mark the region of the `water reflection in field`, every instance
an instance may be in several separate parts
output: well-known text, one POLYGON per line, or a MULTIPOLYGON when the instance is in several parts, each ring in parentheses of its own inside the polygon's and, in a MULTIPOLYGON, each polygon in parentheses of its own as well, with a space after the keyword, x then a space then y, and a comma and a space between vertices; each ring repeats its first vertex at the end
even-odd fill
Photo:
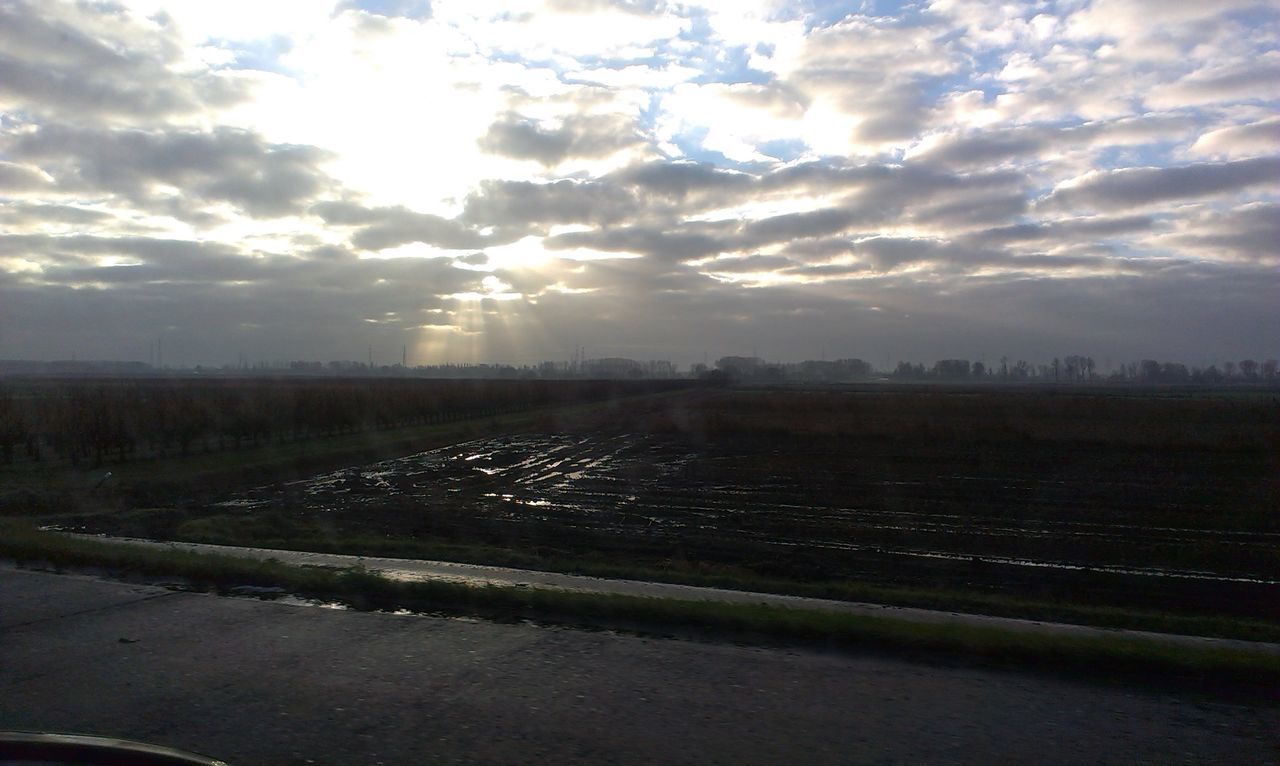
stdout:
POLYGON ((846 553, 917 559, 948 559, 983 564, 1242 582, 1274 582, 1274 574, 1261 566, 1280 545, 1280 533, 1206 525, 1195 527, 1167 523, 1182 512, 1177 494, 1161 490, 1157 476, 1038 474, 1023 467, 997 467, 984 472, 957 471, 954 465, 852 458, 756 443, 708 445, 661 434, 517 434, 471 441, 404 457, 256 489, 218 504, 222 510, 246 512, 285 506, 312 515, 364 516, 375 527, 380 513, 418 514, 521 529, 557 530, 565 536, 600 541, 668 540, 695 548, 812 552, 832 560, 846 553), (1076 501, 1086 490, 1096 493, 1100 482, 1115 499, 1115 507, 1076 501), (895 467, 889 474, 875 471, 887 464, 895 467), (1135 503, 1148 512, 1134 513, 1135 503))

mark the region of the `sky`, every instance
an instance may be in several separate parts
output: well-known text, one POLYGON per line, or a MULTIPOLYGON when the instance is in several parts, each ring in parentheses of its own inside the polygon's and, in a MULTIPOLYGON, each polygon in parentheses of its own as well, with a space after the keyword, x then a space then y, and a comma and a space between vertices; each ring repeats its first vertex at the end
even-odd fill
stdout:
POLYGON ((158 342, 166 364, 349 359, 391 363, 536 362, 575 354, 696 362, 724 355, 757 355, 777 361, 858 356, 880 366, 903 360, 1093 357, 1101 364, 1156 358, 1195 363, 1280 356, 1280 6, 1252 0, 1134 0, 843 2, 600 0, 218 0, 79 2, 0 0, 0 359, 154 359, 158 342))

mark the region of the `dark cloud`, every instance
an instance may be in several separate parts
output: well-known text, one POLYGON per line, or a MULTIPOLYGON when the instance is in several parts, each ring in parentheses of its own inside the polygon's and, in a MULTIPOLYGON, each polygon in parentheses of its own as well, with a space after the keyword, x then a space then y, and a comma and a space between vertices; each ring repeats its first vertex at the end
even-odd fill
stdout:
POLYGON ((116 6, 104 3, 57 4, 8 0, 0 5, 0 106, 7 104, 27 112, 77 121, 123 118, 153 119, 194 113, 210 106, 228 105, 249 96, 248 85, 231 74, 211 72, 179 73, 175 68, 182 56, 180 38, 163 16, 144 22, 134 19, 116 6))
POLYGON ((585 223, 604 224, 616 222, 637 215, 639 206, 635 196, 627 190, 610 183, 562 180, 550 183, 504 181, 484 181, 478 190, 467 197, 462 218, 476 225, 512 226, 542 224, 585 223))
POLYGON ((572 232, 549 237, 544 240, 544 245, 553 250, 586 248, 607 252, 637 253, 663 260, 678 261, 695 259, 724 252, 729 248, 723 235, 729 227, 725 225, 699 224, 688 224, 677 230, 669 231, 643 226, 612 228, 586 232, 572 232))
POLYGON ((1044 200, 1045 207, 1056 208, 1126 209, 1173 200, 1200 198, 1223 193, 1239 191, 1264 184, 1276 184, 1280 179, 1280 157, 1267 157, 1215 164, 1210 163, 1168 167, 1129 168, 1091 173, 1070 186, 1059 186, 1044 200))
POLYGON ((510 225, 521 221, 498 221, 493 231, 483 233, 470 221, 414 211, 402 206, 386 207, 366 207, 353 201, 325 201, 311 206, 310 212, 320 217, 327 224, 335 226, 360 226, 351 237, 351 244, 361 250, 377 251, 409 243, 418 242, 445 249, 464 249, 469 250, 509 243, 518 239, 526 233, 526 227, 510 225))
POLYGON ((47 189, 52 186, 50 179, 36 167, 8 162, 0 161, 0 190, 7 193, 47 189))
POLYGON ((756 183, 753 177, 744 173, 722 169, 706 163, 676 162, 653 162, 632 166, 612 174, 606 179, 619 183, 636 187, 638 191, 646 195, 684 202, 689 197, 705 194, 723 195, 727 193, 746 191, 756 183))
POLYGON ((737 273, 776 272, 795 267, 797 262, 783 256, 773 255, 753 255, 740 258, 720 258, 703 265, 699 268, 704 272, 719 273, 737 273))
POLYGON ((1070 242, 1086 241, 1140 232, 1150 231, 1155 225, 1155 219, 1148 216, 1126 216, 1112 218, 1100 217, 1069 219, 1045 222, 1018 224, 991 229, 975 234, 971 240, 991 244, 1000 244, 1056 240, 1070 242))
POLYGON ((414 242, 420 242, 444 249, 475 249, 491 244, 498 244, 499 240, 485 236, 464 224, 440 216, 412 211, 402 207, 376 208, 374 222, 359 230, 352 236, 351 243, 359 249, 376 251, 414 242))
POLYGON ((55 179, 57 192, 116 195, 144 208, 170 212, 162 186, 175 188, 183 209, 225 201, 253 217, 271 217, 299 213, 314 198, 333 189, 336 185, 319 167, 329 155, 313 147, 268 143, 255 133, 222 127, 209 132, 177 129, 154 131, 78 128, 61 125, 44 125, 34 130, 9 135, 1 139, 10 156, 37 165, 55 179))
POLYGON ((1208 258, 1263 263, 1280 266, 1280 204, 1269 202, 1258 202, 1233 210, 1208 213, 1193 217, 1182 223, 1181 230, 1166 237, 1163 243, 1194 252, 1208 258))
POLYGON ((365 300, 379 307, 384 301, 372 301, 373 294, 391 294, 398 310, 423 305, 438 305, 433 296, 476 288, 484 274, 454 268, 448 259, 401 258, 397 259, 359 259, 339 248, 325 247, 312 250, 304 257, 274 253, 242 252, 226 244, 145 237, 0 235, 0 255, 19 255, 38 259, 47 265, 40 273, 25 272, 18 277, 46 288, 103 285, 120 288, 161 290, 162 286, 184 285, 216 295, 232 286, 250 293, 277 293, 298 288, 322 293, 349 290, 351 295, 340 300, 355 309, 365 300), (116 256, 111 265, 100 265, 99 257, 116 256))
POLYGON ((956 258, 961 252, 957 249, 947 247, 945 243, 928 239, 888 237, 876 237, 855 243, 853 253, 878 271, 885 272, 910 264, 935 261, 947 261, 956 258))
POLYGON ((547 166, 554 166, 570 158, 600 158, 637 143, 641 140, 630 120, 619 116, 603 115, 572 115, 564 119, 558 126, 550 128, 511 112, 492 124, 485 135, 478 140, 479 146, 486 151, 517 159, 533 160, 547 166))
POLYGON ((952 167, 985 167, 1010 161, 1033 162, 1046 153, 1058 149, 1088 146, 1102 147, 1164 140, 1186 134, 1196 127, 1197 120, 1184 115, 1151 115, 1072 125, 1030 125, 950 135, 933 141, 929 146, 912 154, 912 161, 952 167))
POLYGON ((372 224, 379 220, 379 210, 375 208, 369 208, 357 202, 347 201, 330 200, 317 203, 308 210, 323 219, 326 224, 344 226, 350 226, 372 224))
POLYGON ((1255 59, 1226 65, 1202 68, 1175 82, 1159 86, 1146 96, 1147 102, 1159 107, 1174 108, 1195 104, 1249 100, 1268 100, 1276 98, 1280 93, 1280 54, 1272 50, 1255 59))
POLYGON ((109 213, 67 205, 51 204, 10 203, 0 203, 0 221, 11 227, 22 228, 45 223, 79 225, 96 224, 114 220, 114 216, 109 213))
MULTIPOLYGON (((1123 358, 1255 355, 1276 343, 1280 209, 1270 195, 1280 169, 1272 127, 1276 53, 1256 50, 1267 30, 1204 24, 1191 37, 1130 36, 1109 57, 1054 25, 1037 25, 1035 43, 1017 19, 948 23, 937 8, 880 18, 829 8, 786 8, 774 18, 798 21, 806 37, 798 46, 724 46, 713 14, 678 4, 616 0, 550 0, 552 13, 673 13, 685 29, 678 39, 581 55, 535 40, 540 63, 503 54, 503 109, 477 143, 488 151, 541 164, 533 175, 468 181, 447 200, 461 212, 442 216, 399 205, 373 206, 326 174, 328 156, 316 147, 272 143, 257 133, 217 126, 220 107, 247 96, 256 74, 204 68, 168 17, 139 18, 110 3, 0 2, 0 347, 28 356, 97 355, 138 358, 159 331, 179 364, 250 358, 364 358, 369 344, 393 350, 462 337, 465 346, 417 360, 539 361, 585 343, 594 355, 700 357, 707 351, 794 359, 821 353, 868 358, 1027 357, 1079 352, 1123 358), (714 97, 759 109, 771 142, 750 136, 755 126, 697 125, 701 115, 671 114, 666 83, 583 85, 566 73, 632 67, 689 78, 714 97), (766 155, 807 160, 732 164, 650 160, 677 151, 705 160, 727 135, 766 155), (601 175, 556 173, 568 160, 610 157, 621 149, 647 160, 601 175), (253 232, 245 241, 205 242, 170 232, 225 222, 253 232), (452 252, 441 257, 363 258, 414 241, 452 252), (530 237, 553 257, 522 263, 495 248, 530 237), (1016 116, 975 131, 947 121, 979 111, 1016 116), (805 154, 821 143, 836 152, 843 134, 873 159, 805 154), (841 125, 839 136, 810 134, 816 105, 841 125), (1147 168, 1189 154, 1243 161, 1147 168), (1166 42, 1183 53, 1179 60, 1147 55, 1166 42), (482 296, 495 290, 529 297, 501 302, 482 296), (613 256, 579 260, 578 247, 613 256), (1217 113, 1188 106, 1235 102, 1217 113), (1165 112, 1132 114, 1141 101, 1165 112)), ((342 34, 400 33, 431 12, 422 0, 345 0, 332 5, 342 34)), ((491 52, 454 52, 472 73, 491 52)), ((471 88, 484 93, 493 78, 477 74, 471 88)), ((211 41, 233 52, 253 42, 211 41)), ((366 140, 383 140, 374 119, 366 140)), ((377 46, 356 40, 375 59, 377 46)))
POLYGON ((911 212, 910 219, 914 223, 955 231, 1012 220, 1026 212, 1029 206, 1025 194, 1015 193, 979 194, 949 200, 936 204, 922 206, 911 212))
POLYGON ((846 209, 829 208, 809 212, 778 215, 744 224, 741 233, 741 249, 748 249, 767 244, 827 236, 844 231, 860 219, 856 211, 846 209))
POLYGON ((1015 129, 983 132, 942 142, 912 157, 919 162, 934 162, 952 165, 977 166, 988 165, 1019 157, 1031 158, 1043 151, 1050 143, 1050 135, 1048 131, 1037 129, 1015 129))

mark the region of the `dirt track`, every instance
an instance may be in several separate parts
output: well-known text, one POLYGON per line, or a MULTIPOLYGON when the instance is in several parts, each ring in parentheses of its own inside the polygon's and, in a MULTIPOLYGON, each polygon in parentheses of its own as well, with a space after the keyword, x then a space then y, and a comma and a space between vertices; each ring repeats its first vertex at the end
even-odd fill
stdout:
POLYGON ((933 666, 883 658, 705 644, 539 627, 339 611, 185 593, 78 577, 0 569, 0 727, 85 732, 150 740, 226 758, 234 764, 366 763, 1001 763, 1273 763, 1280 759, 1280 711, 999 671, 933 666))

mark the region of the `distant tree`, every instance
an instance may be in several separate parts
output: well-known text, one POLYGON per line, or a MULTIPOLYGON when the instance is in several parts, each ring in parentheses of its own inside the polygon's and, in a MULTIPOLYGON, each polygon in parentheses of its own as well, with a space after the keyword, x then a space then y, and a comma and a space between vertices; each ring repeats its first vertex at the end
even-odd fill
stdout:
POLYGON ((1070 355, 1063 358, 1063 377, 1070 381, 1074 382, 1078 378, 1079 361, 1079 357, 1074 355, 1070 355))
POLYGON ((981 378, 986 376, 986 367, 981 361, 973 362, 971 373, 973 378, 981 378))
POLYGON ((1259 363, 1252 359, 1247 359, 1239 361, 1239 368, 1242 375, 1246 380, 1253 381, 1258 379, 1259 363))
POLYGON ((1277 379, 1278 373, 1278 367, 1280 367, 1276 359, 1268 359, 1262 363, 1262 375, 1264 379, 1269 382, 1273 382, 1277 379))
POLYGON ((969 377, 971 366, 968 360, 958 359, 947 359, 936 362, 931 373, 937 378, 947 380, 954 380, 965 379, 969 377))
POLYGON ((1223 373, 1225 377, 1229 379, 1235 377, 1236 369, 1235 363, 1231 361, 1225 361, 1223 367, 1223 373))
POLYGON ((1146 382, 1158 382, 1161 378, 1161 366, 1159 362, 1147 359, 1143 360, 1139 363, 1138 372, 1135 377, 1140 380, 1146 382))
POLYGON ((1176 383, 1187 382, 1190 378, 1189 372, 1184 364, 1167 362, 1161 365, 1160 372, 1160 379, 1165 382, 1176 383))

